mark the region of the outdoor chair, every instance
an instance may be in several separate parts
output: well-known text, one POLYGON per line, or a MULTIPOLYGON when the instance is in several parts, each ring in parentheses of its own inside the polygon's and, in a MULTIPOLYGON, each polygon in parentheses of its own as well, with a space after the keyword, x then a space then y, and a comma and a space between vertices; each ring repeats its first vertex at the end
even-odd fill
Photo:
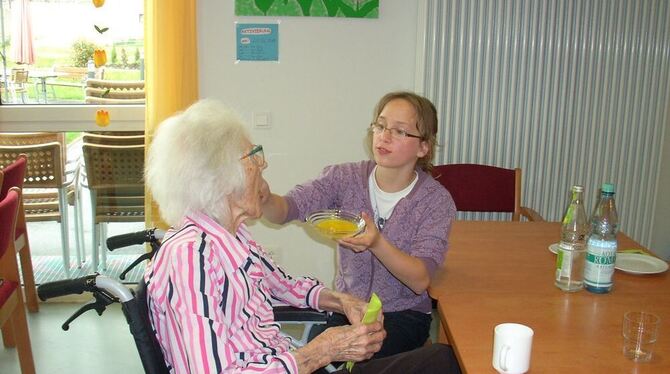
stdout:
POLYGON ((545 221, 534 209, 521 206, 521 184, 522 172, 520 168, 510 169, 478 164, 448 164, 434 167, 432 172, 435 179, 443 185, 450 193, 455 203, 457 211, 470 212, 498 212, 511 213, 512 221, 519 221, 522 215, 530 221, 545 221))
MULTIPOLYGON (((29 311, 34 312, 38 311, 39 307, 35 284, 34 274, 27 230, 25 212, 22 199, 20 200, 18 209, 14 239, 14 248, 19 255, 25 291, 25 299, 29 311)), ((0 199, 4 199, 10 189, 15 187, 21 189, 23 188, 24 179, 27 163, 27 156, 22 154, 12 163, 5 166, 0 171, 5 177, 0 182, 0 199)))
POLYGON ((92 255, 93 271, 97 270, 99 261, 103 270, 106 268, 106 248, 105 244, 107 235, 106 224, 112 222, 144 222, 145 217, 144 212, 144 144, 136 145, 112 145, 88 143, 84 142, 83 147, 83 152, 87 183, 90 193, 92 213, 92 255))
POLYGON ((3 343, 6 348, 17 347, 21 372, 25 374, 35 374, 35 369, 22 293, 21 291, 18 266, 13 248, 14 231, 20 198, 20 189, 12 188, 0 202, 0 252, 0 326, 2 327, 3 343))
POLYGON ((145 104, 145 85, 144 81, 119 81, 96 79, 88 79, 86 82, 85 97, 85 102, 89 104, 145 104))
POLYGON ((17 95, 20 94, 22 103, 26 104, 26 97, 28 82, 28 78, 29 74, 27 70, 14 68, 11 72, 11 79, 8 86, 12 95, 13 102, 17 102, 17 95))
MULTIPOLYGON (((63 133, 3 133, 0 137, 0 165, 7 165, 15 161, 21 154, 25 154, 28 162, 24 179, 24 196, 23 203, 27 222, 46 221, 56 221, 60 223, 62 256, 66 273, 70 270, 69 234, 68 219, 68 188, 71 183, 66 179, 65 152, 65 145, 63 133)), ((77 245, 77 257, 80 262, 81 256, 80 245, 77 245)))
POLYGON ((93 144, 116 145, 145 145, 145 136, 136 132, 127 135, 121 132, 115 132, 112 134, 93 133, 85 132, 82 137, 83 143, 93 144))

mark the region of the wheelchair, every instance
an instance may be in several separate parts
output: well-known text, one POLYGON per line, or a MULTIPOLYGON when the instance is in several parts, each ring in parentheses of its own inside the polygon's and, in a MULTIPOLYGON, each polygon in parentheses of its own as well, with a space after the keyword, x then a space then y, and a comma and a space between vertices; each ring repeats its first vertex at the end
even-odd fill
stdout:
MULTIPOLYGON (((57 297, 87 292, 92 294, 93 300, 76 311, 61 326, 63 330, 67 331, 74 320, 87 311, 95 310, 100 317, 109 305, 120 302, 123 313, 136 346, 145 374, 161 374, 170 372, 165 362, 163 354, 152 327, 147 304, 146 284, 142 278, 134 290, 127 287, 120 282, 107 276, 94 273, 83 277, 63 280, 41 284, 37 290, 39 298, 43 301, 57 297)), ((275 319, 279 324, 299 324, 304 325, 302 336, 298 338, 291 337, 294 348, 302 347, 307 343, 311 330, 314 326, 326 323, 327 313, 309 309, 301 309, 286 305, 277 305, 273 307, 275 319)), ((122 272, 119 277, 123 280, 128 272, 145 260, 149 260, 158 252, 164 232, 155 228, 141 231, 114 236, 107 239, 107 245, 110 251, 131 245, 149 243, 150 251, 141 255, 122 272)), ((330 365, 324 370, 330 372, 336 369, 330 365)))

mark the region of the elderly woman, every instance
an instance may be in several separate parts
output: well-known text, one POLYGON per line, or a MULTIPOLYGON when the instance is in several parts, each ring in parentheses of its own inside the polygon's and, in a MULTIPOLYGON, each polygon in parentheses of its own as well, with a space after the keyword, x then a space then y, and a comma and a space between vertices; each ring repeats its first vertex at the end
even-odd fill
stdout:
MULTIPOLYGON (((216 101, 204 100, 163 122, 155 135, 149 152, 146 180, 163 217, 173 228, 166 234, 161 249, 145 272, 151 320, 171 373, 263 372, 274 373, 309 373, 334 361, 359 361, 367 359, 380 349, 385 333, 380 321, 365 326, 360 323, 366 304, 362 299, 327 289, 313 278, 289 276, 271 260, 259 244, 253 240, 245 222, 261 216, 266 184, 261 172, 267 167, 262 146, 252 144, 243 124, 232 112, 216 101), (301 349, 290 350, 289 339, 281 335, 273 316, 271 300, 277 300, 299 307, 337 312, 346 315, 353 324, 329 329, 301 349)), ((368 361, 354 366, 354 372, 380 373, 392 366, 407 372, 426 372, 427 365, 439 365, 444 352, 439 347, 408 355, 404 368, 396 362, 368 361)))

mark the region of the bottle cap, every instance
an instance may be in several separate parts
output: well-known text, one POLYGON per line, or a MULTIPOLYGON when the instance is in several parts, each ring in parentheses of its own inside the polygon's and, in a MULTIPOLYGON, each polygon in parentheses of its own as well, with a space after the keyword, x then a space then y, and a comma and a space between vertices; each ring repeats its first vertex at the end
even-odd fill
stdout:
POLYGON ((614 185, 610 183, 603 183, 601 189, 602 192, 605 193, 614 193, 615 191, 614 185))
POLYGON ((572 190, 575 192, 582 192, 584 191, 584 187, 581 185, 573 185, 572 190))

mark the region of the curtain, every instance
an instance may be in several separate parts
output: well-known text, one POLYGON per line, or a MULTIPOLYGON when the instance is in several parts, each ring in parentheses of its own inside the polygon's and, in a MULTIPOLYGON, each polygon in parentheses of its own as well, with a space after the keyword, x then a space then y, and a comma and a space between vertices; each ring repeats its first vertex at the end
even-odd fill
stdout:
MULTIPOLYGON (((420 90, 436 104, 439 117, 438 144, 444 145, 436 158, 437 164, 478 163, 523 170, 522 205, 532 207, 548 220, 559 220, 568 201, 568 191, 573 183, 585 186, 585 205, 594 207, 602 182, 614 182, 621 230, 643 245, 649 247, 652 231, 664 230, 653 225, 658 200, 665 190, 659 180, 662 168, 663 141, 670 118, 670 2, 665 0, 581 1, 540 0, 532 1, 456 0, 424 0, 419 17, 425 16, 425 29, 419 48, 422 60, 417 64, 420 90)), ((496 214, 459 212, 458 219, 494 219, 496 214)))
MULTIPOLYGON (((145 128, 147 151, 150 147, 153 134, 163 120, 175 113, 185 109, 198 99, 197 39, 196 30, 196 0, 145 0, 145 21, 146 99, 145 128)), ((151 197, 150 193, 146 190, 145 213, 147 227, 167 227, 160 217, 157 206, 151 197)))

